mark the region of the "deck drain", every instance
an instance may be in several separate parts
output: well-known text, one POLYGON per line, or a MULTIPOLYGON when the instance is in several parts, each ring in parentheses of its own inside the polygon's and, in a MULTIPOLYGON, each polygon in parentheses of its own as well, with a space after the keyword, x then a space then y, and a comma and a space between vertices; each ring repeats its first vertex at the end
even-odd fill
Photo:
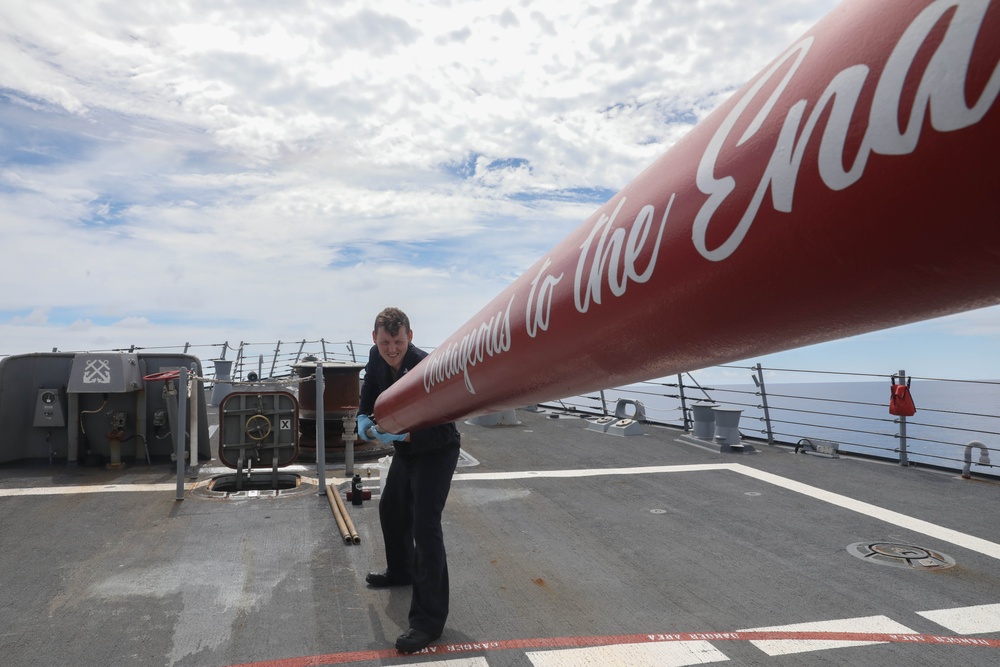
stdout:
POLYGON ((945 554, 923 547, 905 544, 884 542, 874 543, 855 543, 847 547, 848 552, 861 559, 879 564, 911 569, 924 570, 939 570, 953 567, 956 563, 953 558, 945 554))

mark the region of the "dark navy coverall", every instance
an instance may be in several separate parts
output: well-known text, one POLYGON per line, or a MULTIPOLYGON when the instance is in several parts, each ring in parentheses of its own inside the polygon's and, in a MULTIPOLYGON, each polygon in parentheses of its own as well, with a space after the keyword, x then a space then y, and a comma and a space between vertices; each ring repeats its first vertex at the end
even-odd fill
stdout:
MULTIPOLYGON (((454 422, 411 431, 409 442, 393 442, 395 450, 379 505, 379 513, 385 548, 388 572, 394 577, 412 579, 412 588, 409 627, 436 636, 442 633, 449 610, 449 582, 442 526, 442 515, 459 455, 460 435, 454 422)), ((381 358, 377 346, 372 346, 361 391, 359 413, 373 416, 375 402, 379 395, 397 380, 396 372, 381 358)), ((399 376, 407 373, 428 354, 410 343, 399 371, 399 376)))

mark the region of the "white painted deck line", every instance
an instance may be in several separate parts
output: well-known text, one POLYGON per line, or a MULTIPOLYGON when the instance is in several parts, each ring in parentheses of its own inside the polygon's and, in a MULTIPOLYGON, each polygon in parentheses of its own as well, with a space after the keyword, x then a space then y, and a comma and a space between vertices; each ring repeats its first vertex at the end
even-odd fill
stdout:
POLYGON ((603 476, 668 473, 679 472, 697 472, 721 470, 727 470, 731 464, 695 464, 691 465, 655 466, 615 468, 527 471, 518 471, 483 473, 458 473, 452 478, 456 481, 488 481, 522 479, 539 478, 573 478, 603 476))
POLYGON ((741 464, 725 464, 733 471, 837 506, 852 511, 919 533, 995 558, 1000 560, 1000 544, 995 543, 912 517, 846 496, 827 491, 783 477, 751 468, 741 464))
MULTIPOLYGON (((721 471, 730 471, 832 504, 843 509, 852 511, 995 558, 1000 560, 1000 544, 989 541, 861 501, 737 463, 707 464, 566 470, 521 471, 486 473, 455 473, 453 481, 489 481, 542 478, 572 478, 625 475, 721 471)), ((38 487, 15 489, 0 489, 0 497, 129 491, 175 491, 176 483, 90 486, 38 487)))
POLYGON ((433 667, 489 667, 487 660, 483 657, 471 657, 469 658, 455 659, 449 660, 400 664, 398 667, 433 667))
MULTIPOLYGON (((763 631, 807 632, 826 632, 835 633, 839 632, 893 634, 915 634, 913 630, 884 616, 867 617, 756 628, 740 630, 740 632, 763 631)), ((886 642, 871 641, 811 640, 792 639, 787 640, 752 640, 751 643, 770 656, 775 656, 855 646, 875 645, 886 642)))
POLYGON ((455 475, 455 481, 524 479, 533 478, 570 478, 579 477, 713 471, 725 470, 741 474, 792 491, 919 533, 995 558, 1000 560, 1000 544, 989 541, 861 501, 737 463, 709 464, 573 470, 523 471, 496 473, 464 473, 455 475))
POLYGON ((980 634, 1000 632, 1000 604, 990 604, 957 608, 918 612, 918 614, 960 635, 980 634))
MULTIPOLYGON (((155 484, 118 484, 94 486, 58 486, 0 489, 0 497, 41 496, 120 492, 176 492, 176 483, 157 483, 155 484)), ((191 489, 190 485, 184 486, 191 489)))
POLYGON ((727 661, 730 659, 706 641, 626 644, 569 649, 525 652, 534 667, 681 667, 727 661))

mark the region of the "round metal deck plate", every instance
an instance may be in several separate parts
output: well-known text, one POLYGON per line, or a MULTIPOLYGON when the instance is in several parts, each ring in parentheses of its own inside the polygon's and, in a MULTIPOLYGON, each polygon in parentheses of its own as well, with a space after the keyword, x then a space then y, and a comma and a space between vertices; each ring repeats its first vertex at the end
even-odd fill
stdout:
POLYGON ((953 558, 945 554, 923 547, 905 544, 885 542, 868 543, 864 542, 852 544, 847 547, 848 552, 861 559, 879 564, 918 570, 939 570, 953 567, 956 563, 953 558))

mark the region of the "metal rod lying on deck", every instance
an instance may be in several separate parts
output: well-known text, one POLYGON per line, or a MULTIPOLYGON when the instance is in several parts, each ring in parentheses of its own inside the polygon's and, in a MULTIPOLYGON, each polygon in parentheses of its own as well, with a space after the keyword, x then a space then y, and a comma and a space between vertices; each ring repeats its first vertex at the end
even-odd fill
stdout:
POLYGON ((340 496, 339 491, 335 490, 332 485, 328 485, 328 491, 333 490, 333 497, 342 516, 346 524, 354 544, 360 543, 360 538, 350 517, 343 501, 340 496))
POLYGON ((353 542, 352 536, 340 511, 339 506, 335 498, 337 492, 331 484, 326 487, 326 494, 339 529, 345 542, 349 544, 353 542))

